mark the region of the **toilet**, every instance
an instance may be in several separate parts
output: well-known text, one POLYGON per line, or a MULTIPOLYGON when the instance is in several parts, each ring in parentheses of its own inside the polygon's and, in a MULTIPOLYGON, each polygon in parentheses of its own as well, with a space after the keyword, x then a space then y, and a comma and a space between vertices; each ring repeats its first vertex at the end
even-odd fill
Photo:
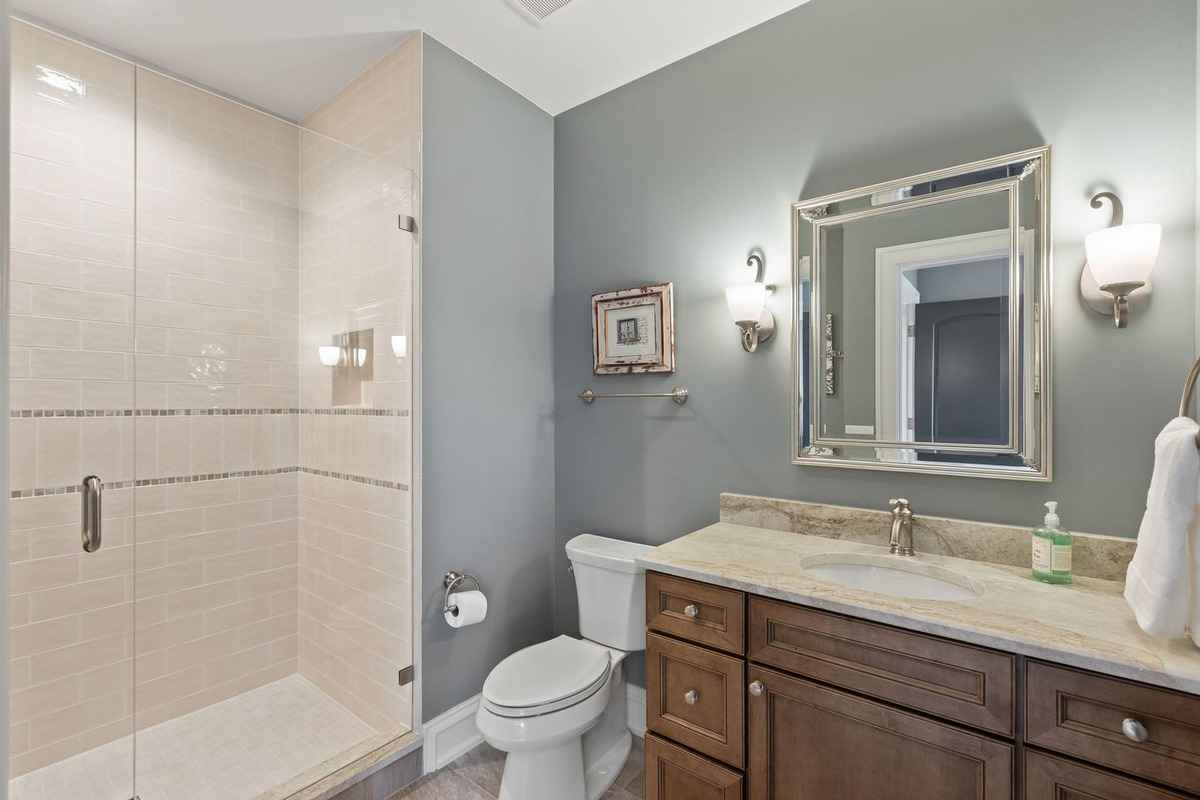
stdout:
POLYGON ((622 665, 628 653, 645 649, 644 570, 635 563, 638 555, 652 549, 648 546, 586 534, 573 537, 566 546, 576 582, 581 635, 579 639, 564 635, 523 649, 502 660, 486 677, 475 722, 486 742, 507 754, 499 800, 596 800, 614 783, 633 745, 627 717, 626 684, 622 665))

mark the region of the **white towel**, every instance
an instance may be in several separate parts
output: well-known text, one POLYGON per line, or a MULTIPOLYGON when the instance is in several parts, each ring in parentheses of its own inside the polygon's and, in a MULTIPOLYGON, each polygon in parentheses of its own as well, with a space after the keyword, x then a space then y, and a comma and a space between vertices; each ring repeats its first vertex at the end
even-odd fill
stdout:
POLYGON ((1124 595, 1142 629, 1153 636, 1175 638, 1187 636, 1190 630, 1193 641, 1200 645, 1200 549, 1196 519, 1200 490, 1200 456, 1196 438, 1200 425, 1185 416, 1170 421, 1155 440, 1155 462, 1144 516, 1140 526, 1135 554, 1128 568, 1124 595))

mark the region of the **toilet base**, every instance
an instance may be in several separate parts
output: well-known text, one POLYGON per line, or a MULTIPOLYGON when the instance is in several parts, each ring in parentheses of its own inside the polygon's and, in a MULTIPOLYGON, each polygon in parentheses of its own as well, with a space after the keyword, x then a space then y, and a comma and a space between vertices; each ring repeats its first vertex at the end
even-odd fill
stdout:
POLYGON ((507 753, 498 800, 536 800, 540 798, 593 798, 586 794, 581 737, 575 737, 557 746, 539 750, 530 750, 507 753), (536 798, 530 795, 531 787, 536 787, 536 798))

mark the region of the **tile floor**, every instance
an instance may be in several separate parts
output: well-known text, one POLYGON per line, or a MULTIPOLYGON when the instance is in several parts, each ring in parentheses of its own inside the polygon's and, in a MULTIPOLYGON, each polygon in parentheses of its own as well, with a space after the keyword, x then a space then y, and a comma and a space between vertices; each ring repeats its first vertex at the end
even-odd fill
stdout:
MULTIPOLYGON (((137 737, 137 795, 143 800, 249 800, 376 735, 374 730, 303 677, 294 675, 142 731, 137 737)), ((132 792, 132 737, 127 737, 22 776, 10 782, 10 800, 65 800, 70 797, 91 800, 130 800, 132 792)))
MULTIPOLYGON (((485 743, 461 757, 443 769, 424 778, 393 796, 390 800, 497 800, 505 755, 485 743)), ((602 796, 602 800, 641 800, 644 796, 644 755, 643 740, 635 737, 629 758, 612 788, 602 796)))

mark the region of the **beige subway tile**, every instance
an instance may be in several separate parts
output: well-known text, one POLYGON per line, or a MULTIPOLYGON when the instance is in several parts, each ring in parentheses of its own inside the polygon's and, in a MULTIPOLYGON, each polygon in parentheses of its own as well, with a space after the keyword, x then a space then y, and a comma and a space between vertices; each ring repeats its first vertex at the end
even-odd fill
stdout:
POLYGON ((10 657, 17 658, 58 649, 77 643, 80 639, 81 621, 79 616, 73 615, 42 622, 9 628, 9 641, 10 657))
POLYGON ((150 709, 182 698, 199 691, 204 687, 204 668, 198 665, 175 672, 160 678, 137 685, 135 696, 135 702, 138 709, 150 709))
POLYGON ((81 695, 78 676, 73 675, 66 678, 10 693, 10 720, 14 723, 20 723, 77 705, 81 699, 81 695))
POLYGON ((77 705, 35 718, 30 720, 30 748, 38 748, 76 735, 80 732, 103 726, 121 719, 126 715, 128 699, 126 694, 121 692, 114 692, 96 697, 88 698, 77 705))
MULTIPOLYGON (((45 350, 31 350, 30 357, 30 377, 44 379, 77 379, 121 381, 127 377, 125 356, 119 353, 45 350)), ((110 408, 121 407, 113 404, 107 404, 99 407, 110 408)))
POLYGON ((86 609, 95 609, 119 604, 128 600, 127 577, 115 577, 106 579, 84 582, 31 593, 30 598, 31 620, 36 622, 77 613, 86 609))
POLYGON ((81 665, 98 667, 124 660, 132 656, 130 636, 120 635, 73 645, 57 650, 30 656, 30 674, 33 685, 59 679, 79 672, 81 665))
POLYGON ((15 315, 10 317, 10 344, 18 347, 79 349, 81 341, 80 323, 75 320, 47 317, 15 315))
POLYGON ((80 291, 55 287, 38 285, 33 287, 32 294, 33 312, 40 315, 81 320, 89 320, 120 323, 130 323, 133 304, 130 295, 90 291, 80 291))
POLYGON ((173 618, 169 621, 139 629, 135 637, 135 651, 138 656, 157 650, 164 650, 201 638, 205 635, 203 615, 197 613, 181 617, 173 618))
POLYGON ((213 609, 239 600, 238 585, 235 580, 223 583, 209 584, 186 590, 172 592, 168 597, 168 617, 173 619, 179 616, 213 609))
POLYGON ((81 406, 80 382, 72 380, 52 380, 22 379, 10 381, 10 404, 12 409, 56 409, 75 408, 81 406))
POLYGON ((19 562, 10 565, 10 594, 23 594, 75 583, 80 580, 80 555, 74 554, 19 562))
POLYGON ((196 587, 203 583, 203 568, 201 562, 186 562, 137 573, 135 584, 135 595, 139 599, 196 587))

